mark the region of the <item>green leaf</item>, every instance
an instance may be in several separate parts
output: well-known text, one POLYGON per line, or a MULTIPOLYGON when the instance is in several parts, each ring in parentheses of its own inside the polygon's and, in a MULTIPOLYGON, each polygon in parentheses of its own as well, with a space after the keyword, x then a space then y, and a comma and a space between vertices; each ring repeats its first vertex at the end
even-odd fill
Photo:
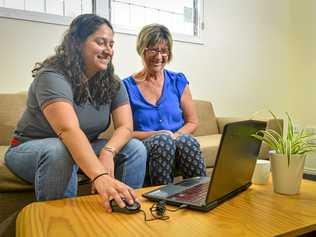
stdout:
MULTIPOLYGON (((273 150, 278 154, 283 154, 287 156, 288 162, 288 167, 290 164, 291 156, 295 154, 300 154, 300 155, 308 153, 316 150, 316 134, 307 134, 303 128, 295 134, 294 129, 295 127, 292 119, 290 115, 286 112, 286 116, 288 121, 287 133, 282 136, 281 134, 276 131, 272 129, 261 130, 251 136, 265 143, 273 150)), ((275 120, 277 120, 278 129, 281 131, 283 130, 279 121, 280 121, 275 114, 271 111, 269 111, 272 115, 275 120)))
POLYGON ((251 135, 254 137, 266 143, 270 147, 277 151, 279 150, 279 144, 278 140, 274 138, 274 136, 269 133, 270 132, 263 130, 261 130, 256 133, 257 134, 251 135))
POLYGON ((286 113, 288 120, 288 125, 287 138, 288 140, 292 140, 294 133, 294 129, 293 122, 291 118, 287 112, 286 113))

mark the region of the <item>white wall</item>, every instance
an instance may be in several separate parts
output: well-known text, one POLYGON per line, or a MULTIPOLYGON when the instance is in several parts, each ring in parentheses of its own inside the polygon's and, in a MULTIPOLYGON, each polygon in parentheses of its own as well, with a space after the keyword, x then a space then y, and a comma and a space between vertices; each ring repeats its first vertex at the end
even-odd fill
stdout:
POLYGON ((314 127, 316 130, 316 29, 315 25, 316 19, 316 1, 310 0, 298 1, 292 0, 291 27, 292 31, 291 38, 292 59, 291 64, 291 73, 289 87, 289 108, 300 125, 307 127, 314 127))
MULTIPOLYGON (((288 0, 205 0, 206 27, 203 45, 176 42, 174 49, 174 60, 167 68, 177 71, 183 71, 189 78, 192 92, 194 97, 213 101, 217 115, 230 116, 249 115, 256 111, 263 109, 271 109, 275 111, 283 111, 287 103, 287 90, 285 85, 288 83, 289 61, 289 10, 290 6, 288 0)), ((12 92, 26 90, 32 79, 30 71, 34 62, 41 61, 47 56, 52 54, 54 48, 59 42, 65 27, 40 23, 19 21, 8 19, 0 19, 0 30, 1 34, 0 43, 1 86, 0 92, 12 92)), ((124 77, 140 69, 141 62, 136 53, 135 48, 136 36, 116 34, 115 39, 115 56, 114 61, 118 75, 124 77)))
POLYGON ((45 24, 23 21, 8 19, 0 19, 0 30, 1 34, 0 41, 0 64, 1 76, 0 78, 1 92, 12 92, 26 90, 32 79, 31 74, 31 70, 35 62, 42 61, 46 57, 53 54, 55 46, 57 45, 65 28, 60 26, 45 24))
MULTIPOLYGON (((291 25, 292 32, 291 36, 291 47, 292 51, 291 72, 289 87, 289 102, 288 106, 290 111, 295 119, 297 124, 302 127, 313 128, 316 134, 316 30, 315 26, 316 18, 316 0, 310 0, 298 1, 292 0, 291 25)), ((307 173, 316 175, 316 152, 308 155, 305 165, 305 172, 307 173)))
POLYGON ((191 76, 194 79, 199 80, 199 86, 193 84, 194 94, 213 101, 217 112, 222 115, 231 115, 250 114, 262 109, 282 110, 286 99, 286 90, 282 89, 286 80, 288 69, 288 31, 289 9, 288 1, 258 0, 257 1, 249 0, 229 1, 217 0, 207 1, 207 23, 206 44, 197 54, 199 59, 194 58, 187 66, 197 64, 199 69, 192 71, 191 76))

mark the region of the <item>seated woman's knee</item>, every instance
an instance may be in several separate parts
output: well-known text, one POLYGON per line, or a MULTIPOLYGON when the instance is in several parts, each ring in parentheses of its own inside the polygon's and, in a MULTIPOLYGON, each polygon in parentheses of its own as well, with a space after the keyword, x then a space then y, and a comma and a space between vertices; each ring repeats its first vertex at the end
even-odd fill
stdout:
POLYGON ((190 134, 184 134, 180 136, 176 139, 177 144, 178 143, 180 142, 183 143, 187 143, 189 142, 196 146, 200 146, 200 145, 196 138, 194 137, 190 134))
POLYGON ((65 166, 69 165, 73 165, 74 162, 69 152, 64 144, 57 138, 47 138, 49 139, 45 139, 45 154, 46 155, 42 156, 46 158, 48 162, 52 162, 56 164, 55 165, 65 166))
POLYGON ((147 156, 147 152, 146 148, 143 143, 140 140, 133 138, 132 139, 131 138, 127 144, 128 147, 133 148, 134 152, 138 154, 137 155, 138 159, 143 159, 143 160, 146 164, 147 156))
POLYGON ((136 147, 137 150, 141 155, 146 157, 147 155, 147 151, 143 143, 138 139, 132 138, 130 141, 131 144, 136 147))
POLYGON ((165 133, 161 134, 157 134, 154 138, 155 138, 154 144, 157 145, 163 146, 167 143, 168 144, 173 145, 175 142, 171 135, 167 134, 163 134, 165 133))

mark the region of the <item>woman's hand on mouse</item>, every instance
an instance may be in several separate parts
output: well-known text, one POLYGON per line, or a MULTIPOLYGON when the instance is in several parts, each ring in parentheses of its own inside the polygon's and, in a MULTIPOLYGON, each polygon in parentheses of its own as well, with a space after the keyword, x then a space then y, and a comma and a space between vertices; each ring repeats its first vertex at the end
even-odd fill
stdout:
POLYGON ((132 205, 134 202, 134 200, 137 200, 137 196, 134 190, 127 185, 123 183, 108 175, 103 175, 96 179, 93 184, 95 189, 101 197, 102 198, 102 202, 107 212, 111 212, 112 211, 110 205, 110 199, 115 199, 115 200, 119 207, 124 208, 125 206, 125 202, 121 199, 124 198, 128 204, 132 205))
MULTIPOLYGON (((111 153, 103 149, 100 155, 99 159, 102 164, 104 168, 110 176, 114 178, 114 160, 113 153, 111 153)), ((92 183, 91 188, 91 194, 95 194, 96 192, 95 186, 94 183, 92 183)))

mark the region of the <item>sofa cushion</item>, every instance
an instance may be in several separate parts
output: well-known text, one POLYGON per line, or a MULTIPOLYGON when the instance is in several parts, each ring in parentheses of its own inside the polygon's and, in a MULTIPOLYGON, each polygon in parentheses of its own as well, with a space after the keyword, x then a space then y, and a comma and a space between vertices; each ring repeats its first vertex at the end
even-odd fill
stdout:
POLYGON ((194 100, 195 107, 197 112, 197 115, 199 120, 199 124, 198 129, 192 134, 195 136, 203 136, 213 134, 217 134, 219 133, 217 125, 217 122, 213 108, 211 103, 206 101, 198 100, 194 100))
POLYGON ((1 179, 0 186, 0 192, 8 192, 25 191, 32 190, 33 188, 31 184, 27 182, 26 182, 15 175, 8 169, 4 162, 4 155, 8 147, 6 146, 0 146, 0 181, 1 179))
POLYGON ((200 144, 200 146, 204 160, 205 160, 206 166, 207 168, 212 167, 214 167, 217 153, 218 151, 219 146, 221 137, 221 134, 213 134, 215 135, 200 136, 196 137, 196 138, 200 144))
POLYGON ((26 105, 26 93, 17 93, 13 94, 1 94, 0 105, 0 135, 1 133, 0 140, 0 145, 8 145, 11 138, 14 130, 18 121, 22 114, 26 105))

